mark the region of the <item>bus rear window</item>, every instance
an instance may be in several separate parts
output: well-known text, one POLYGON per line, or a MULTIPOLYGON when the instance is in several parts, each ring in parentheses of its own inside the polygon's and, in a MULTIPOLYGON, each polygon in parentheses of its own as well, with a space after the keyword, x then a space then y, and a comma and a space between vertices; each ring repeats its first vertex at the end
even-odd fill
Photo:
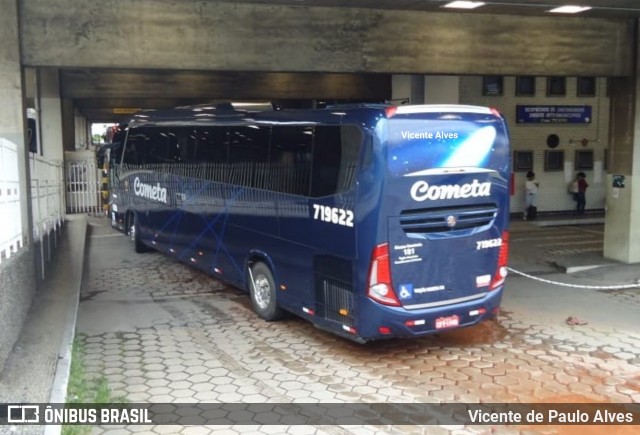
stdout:
POLYGON ((459 114, 448 119, 420 119, 413 117, 399 117, 391 119, 388 126, 387 147, 388 168, 391 174, 395 177, 427 174, 446 168, 479 168, 500 171, 506 171, 509 162, 508 137, 504 124, 499 118, 483 115, 459 114))

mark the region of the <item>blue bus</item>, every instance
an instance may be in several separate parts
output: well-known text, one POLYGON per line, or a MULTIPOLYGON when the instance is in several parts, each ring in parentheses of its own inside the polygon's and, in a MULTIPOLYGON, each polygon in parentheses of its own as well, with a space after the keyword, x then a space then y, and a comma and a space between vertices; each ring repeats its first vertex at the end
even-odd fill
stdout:
POLYGON ((412 337, 470 325, 497 316, 507 272, 510 159, 508 130, 504 119, 496 109, 461 105, 350 105, 308 110, 254 110, 226 104, 140 112, 129 123, 120 163, 112 172, 111 223, 130 234, 137 252, 154 249, 204 271, 225 282, 248 291, 254 309, 260 318, 271 322, 290 312, 310 321, 318 327, 360 342, 395 337, 412 337))

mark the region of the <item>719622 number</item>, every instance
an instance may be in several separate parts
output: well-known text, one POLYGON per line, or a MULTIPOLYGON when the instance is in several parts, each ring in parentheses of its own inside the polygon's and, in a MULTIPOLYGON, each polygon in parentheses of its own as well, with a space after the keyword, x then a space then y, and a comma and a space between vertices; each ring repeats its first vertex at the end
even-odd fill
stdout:
POLYGON ((349 210, 321 205, 317 204, 313 204, 313 219, 319 220, 330 223, 349 227, 353 227, 354 216, 353 211, 349 210))

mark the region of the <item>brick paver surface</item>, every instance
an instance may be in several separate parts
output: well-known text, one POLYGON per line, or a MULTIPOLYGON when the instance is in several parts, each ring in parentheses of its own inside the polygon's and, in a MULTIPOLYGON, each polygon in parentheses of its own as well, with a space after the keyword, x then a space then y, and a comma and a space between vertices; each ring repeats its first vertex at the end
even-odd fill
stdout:
MULTIPOLYGON (((135 255, 127 239, 116 235, 101 221, 92 228, 91 264, 83 289, 78 330, 85 345, 85 365, 90 376, 105 376, 114 394, 126 397, 129 402, 250 402, 254 403, 323 402, 407 403, 424 402, 640 402, 640 334, 560 324, 530 324, 505 311, 498 322, 486 322, 477 326, 412 340, 392 340, 359 345, 314 328, 311 324, 294 317, 273 324, 262 321, 252 312, 247 295, 189 267, 157 253, 135 255), (135 318, 121 328, 113 324, 108 332, 97 332, 89 319, 106 318, 125 305, 131 314, 152 304, 161 314, 136 324, 135 318)), ((476 426, 435 427, 398 426, 394 427, 304 426, 160 426, 94 427, 93 433, 179 433, 183 434, 286 433, 301 434, 330 433, 557 433, 558 427, 536 428, 476 426)), ((638 302, 637 292, 611 294, 638 302)))

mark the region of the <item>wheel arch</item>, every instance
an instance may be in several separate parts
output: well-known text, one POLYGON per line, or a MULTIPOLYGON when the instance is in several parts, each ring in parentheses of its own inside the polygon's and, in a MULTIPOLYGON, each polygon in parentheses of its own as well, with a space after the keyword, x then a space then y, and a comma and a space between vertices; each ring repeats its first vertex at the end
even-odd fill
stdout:
POLYGON ((131 209, 127 209, 124 215, 124 224, 125 232, 128 234, 130 227, 133 223, 132 219, 133 220, 135 216, 135 212, 131 209))
POLYGON ((271 256, 264 251, 259 249, 253 249, 249 251, 246 257, 244 266, 245 268, 245 287, 248 292, 250 289, 250 279, 248 271, 255 263, 261 262, 265 264, 270 270, 273 276, 276 286, 278 282, 277 277, 277 272, 274 261, 271 256))

